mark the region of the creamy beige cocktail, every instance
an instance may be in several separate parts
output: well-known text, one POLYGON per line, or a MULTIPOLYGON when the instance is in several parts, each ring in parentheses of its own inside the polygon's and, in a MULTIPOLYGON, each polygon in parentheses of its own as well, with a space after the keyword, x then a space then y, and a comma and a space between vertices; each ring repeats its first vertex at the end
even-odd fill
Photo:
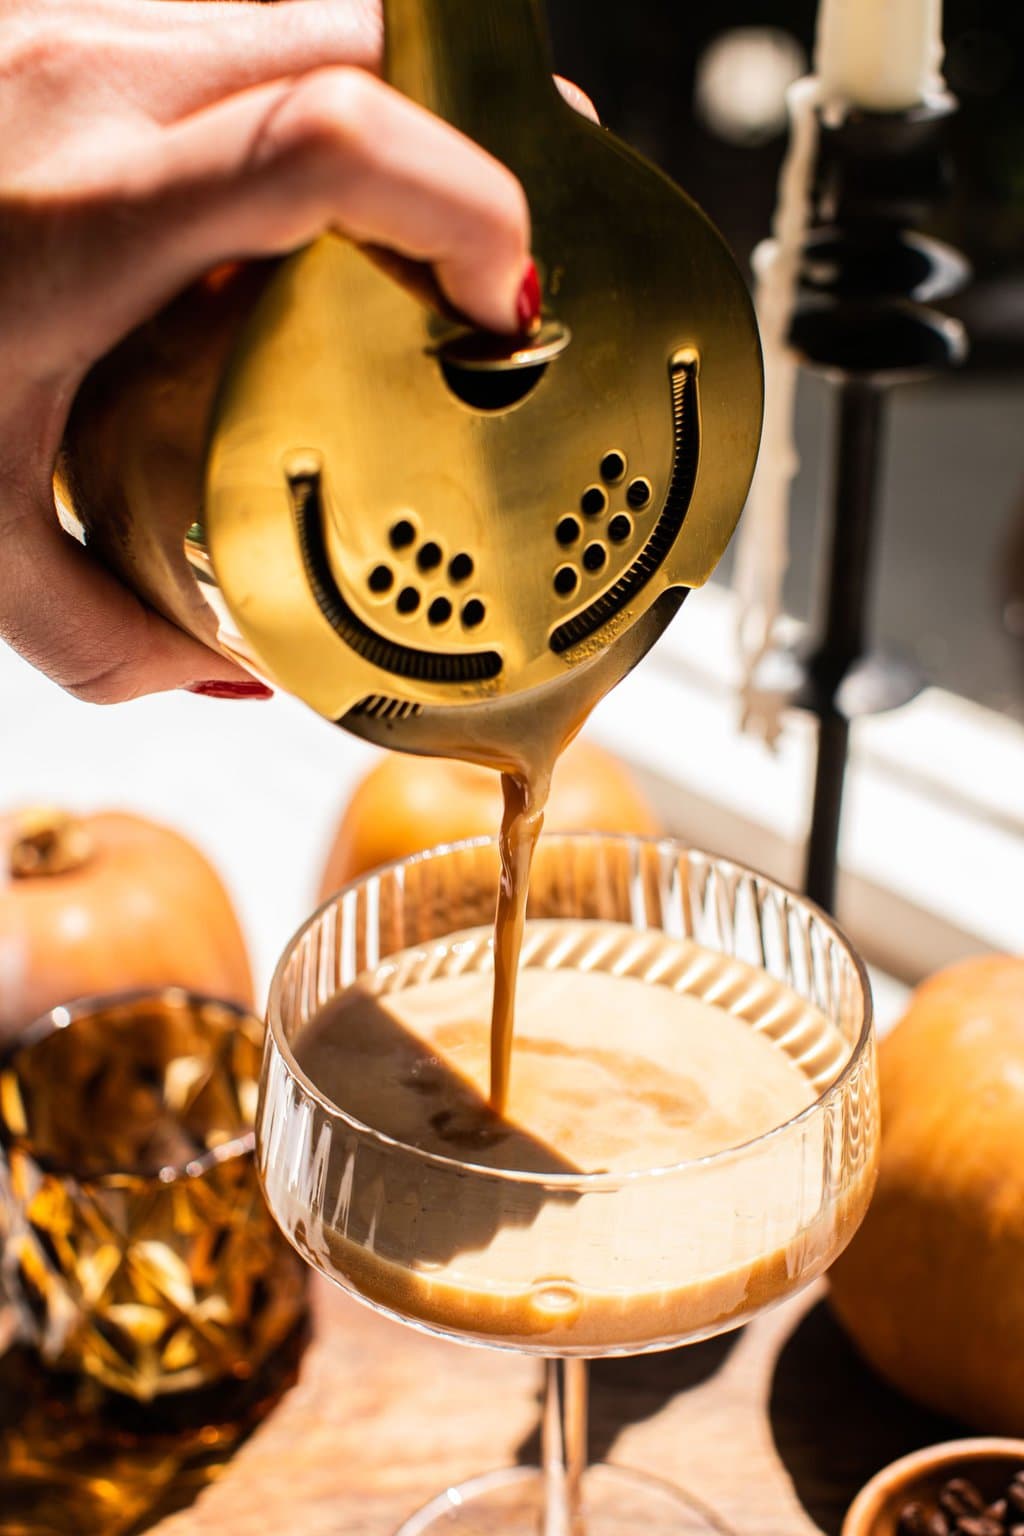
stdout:
POLYGON ((359 1159, 335 1158, 325 1171, 324 1210, 337 1213, 319 1231, 319 1264, 367 1299, 437 1329, 512 1347, 579 1353, 634 1352, 721 1329, 779 1298, 822 1268, 852 1229, 863 1189, 829 1200, 807 1175, 806 1162, 826 1159, 825 1125, 811 1139, 782 1137, 755 1160, 724 1157, 805 1113, 850 1058, 850 1043, 822 1011, 764 972, 688 941, 601 921, 547 920, 528 924, 520 974, 508 1099, 503 1116, 488 1107, 492 970, 490 931, 481 927, 388 957, 321 1010, 295 1038, 296 1061, 315 1088, 355 1120, 418 1154, 405 1179, 392 1167, 385 1196, 359 1159), (672 1169, 704 1160, 708 1165, 684 1187, 672 1169), (453 1181, 452 1161, 480 1169, 479 1176, 453 1181))

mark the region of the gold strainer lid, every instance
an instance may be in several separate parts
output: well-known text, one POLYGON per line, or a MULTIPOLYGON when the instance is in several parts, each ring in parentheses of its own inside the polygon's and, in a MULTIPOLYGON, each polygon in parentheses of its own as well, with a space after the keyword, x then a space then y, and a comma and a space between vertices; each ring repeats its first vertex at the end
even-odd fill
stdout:
MULTIPOLYGON (((725 549, 746 495, 760 434, 762 377, 755 323, 744 285, 720 237, 690 199, 637 154, 568 107, 552 84, 533 0, 394 0, 386 7, 389 79, 480 141, 518 173, 528 193, 544 300, 544 326, 530 344, 480 337, 425 306, 351 242, 329 235, 286 262, 263 297, 235 353, 219 400, 208 460, 204 537, 223 598, 247 646, 266 675, 332 719, 395 720, 515 698, 552 685, 645 619, 667 593, 704 583, 725 549)), ((647 645, 662 626, 646 623, 647 645)))

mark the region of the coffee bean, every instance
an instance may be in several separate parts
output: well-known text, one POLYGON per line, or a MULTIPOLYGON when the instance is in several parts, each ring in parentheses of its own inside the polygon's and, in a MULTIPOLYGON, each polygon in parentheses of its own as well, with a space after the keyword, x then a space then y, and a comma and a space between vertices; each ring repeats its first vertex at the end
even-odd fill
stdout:
POLYGON ((987 1518, 998 1520, 1001 1524, 1005 1523, 1007 1514, 1008 1506, 1006 1498, 1002 1498, 994 1501, 985 1508, 984 1513, 987 1518))
POLYGON ((1024 1523, 1010 1525, 1008 1529, 1009 1536, 1024 1536, 1024 1523))
POLYGON ((983 1515, 960 1516, 957 1522, 956 1529, 960 1536, 1004 1536, 1004 1529, 1001 1523, 997 1520, 987 1518, 983 1515))
POLYGON ((942 1512, 919 1501, 910 1501, 900 1508, 897 1525, 898 1536, 951 1536, 950 1523, 942 1512))
POLYGON ((1024 1515, 1024 1482, 1019 1482, 1015 1479, 1009 1486, 1007 1490, 1007 1501, 1012 1513, 1017 1516, 1024 1515))
POLYGON ((985 1500, 973 1483, 963 1478, 954 1478, 946 1482, 940 1491, 939 1500, 940 1508, 948 1515, 955 1520, 964 1515, 979 1514, 984 1508, 985 1500))
POLYGON ((960 1499, 974 1510, 981 1511, 984 1507, 985 1500, 976 1485, 970 1480, 966 1478, 954 1478, 948 1480, 943 1487, 945 1492, 960 1499))
POLYGON ((918 1501, 911 1501, 902 1507, 899 1516, 897 1528, 898 1536, 931 1536, 928 1526, 928 1512, 924 1504, 918 1501))

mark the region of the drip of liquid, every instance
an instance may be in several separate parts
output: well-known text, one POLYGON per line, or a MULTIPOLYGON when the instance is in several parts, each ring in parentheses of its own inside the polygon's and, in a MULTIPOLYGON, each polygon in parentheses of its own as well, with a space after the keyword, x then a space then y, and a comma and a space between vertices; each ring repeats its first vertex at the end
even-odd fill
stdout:
POLYGON ((490 1105, 496 1113, 504 1112, 508 1098, 514 1024, 517 979, 529 890, 529 880, 535 846, 541 831, 551 772, 545 764, 544 770, 523 778, 508 773, 502 775, 504 806, 499 845, 501 869, 494 930, 494 982, 491 1018, 490 1080, 490 1105))

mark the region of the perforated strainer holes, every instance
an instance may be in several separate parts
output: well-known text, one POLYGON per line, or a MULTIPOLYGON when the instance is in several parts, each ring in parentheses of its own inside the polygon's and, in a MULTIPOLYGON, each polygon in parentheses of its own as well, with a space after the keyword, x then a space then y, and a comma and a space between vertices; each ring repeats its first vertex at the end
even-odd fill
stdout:
POLYGON ((442 552, 440 546, 435 541, 428 541, 421 546, 416 555, 416 562, 419 569, 425 573, 436 569, 442 562, 442 552))
POLYGON ((399 613, 405 615, 410 615, 416 612, 420 604, 420 593, 414 588, 408 585, 399 592, 396 602, 396 606, 399 613))
POLYGON ((461 620, 463 625, 468 628, 474 628, 480 625, 484 620, 486 611, 483 602, 473 597, 465 603, 461 612, 461 620))
POLYGON ((368 577, 368 585, 371 592, 378 595, 386 594, 392 587, 394 579, 391 569, 386 564, 378 564, 370 573, 368 577))
MULTIPOLYGON (((582 490, 580 508, 586 522, 572 514, 560 517, 555 526, 555 540, 565 550, 572 548, 587 533, 588 541, 579 559, 583 572, 594 577, 605 570, 609 561, 609 545, 625 545, 635 533, 633 518, 625 511, 610 512, 607 486, 624 481, 627 471, 627 457, 621 450, 609 449, 600 460, 600 475, 604 485, 594 483, 582 490), (602 526, 607 513, 607 528, 602 526)), ((571 597, 580 587, 581 571, 577 566, 567 563, 556 569, 553 579, 554 591, 562 598, 571 597)), ((645 477, 634 477, 626 488, 625 499, 634 510, 645 507, 653 497, 650 483, 645 477)))
POLYGON ((427 615, 430 624, 436 626, 442 625, 450 619, 452 612, 452 604, 446 597, 440 596, 431 601, 427 615))
POLYGON ((474 568, 473 559, 466 553, 458 553, 451 560, 448 567, 449 579, 454 583, 460 583, 472 576, 474 568))
POLYGON ((626 499, 629 506, 635 510, 641 510, 649 504, 652 494, 650 482, 642 477, 637 477, 630 482, 626 492, 626 499))
POLYGON ((626 472, 626 460, 624 455, 616 450, 611 450, 605 454, 601 461, 600 470, 602 478, 608 483, 612 484, 621 480, 626 472))
POLYGON ((391 528, 389 532, 389 540, 391 547, 397 551, 408 548, 415 541, 416 533, 414 525, 407 519, 399 519, 391 528))

